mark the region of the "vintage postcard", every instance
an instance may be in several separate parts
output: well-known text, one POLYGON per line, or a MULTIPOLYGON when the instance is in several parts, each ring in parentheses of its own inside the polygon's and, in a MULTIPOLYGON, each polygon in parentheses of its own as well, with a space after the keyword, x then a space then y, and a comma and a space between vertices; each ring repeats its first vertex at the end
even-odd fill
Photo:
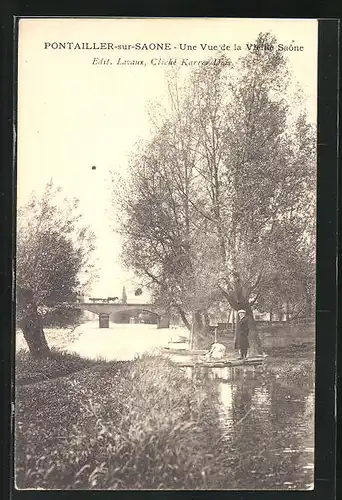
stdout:
POLYGON ((17 197, 15 446, 15 485, 18 490, 310 490, 314 489, 315 409, 316 214, 317 138, 317 68, 318 22, 312 19, 100 18, 21 18, 18 24, 17 197))

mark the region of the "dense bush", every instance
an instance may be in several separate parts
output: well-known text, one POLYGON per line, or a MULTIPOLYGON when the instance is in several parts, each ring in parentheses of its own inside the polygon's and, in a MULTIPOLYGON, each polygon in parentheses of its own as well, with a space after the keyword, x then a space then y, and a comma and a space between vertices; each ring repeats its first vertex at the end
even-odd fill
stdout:
POLYGON ((16 480, 18 488, 82 489, 202 489, 219 487, 223 479, 227 484, 227 465, 217 444, 220 438, 217 413, 212 401, 214 387, 202 381, 186 380, 180 370, 163 358, 152 356, 144 356, 131 362, 97 363, 92 369, 55 380, 17 387, 16 422, 16 480))

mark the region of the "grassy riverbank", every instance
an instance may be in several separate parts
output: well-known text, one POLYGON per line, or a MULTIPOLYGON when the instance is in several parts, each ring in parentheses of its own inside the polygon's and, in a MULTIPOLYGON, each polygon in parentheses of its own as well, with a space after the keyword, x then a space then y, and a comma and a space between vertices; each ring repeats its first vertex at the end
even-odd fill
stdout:
MULTIPOLYGON (((202 379, 186 380, 180 369, 161 357, 146 355, 132 361, 105 361, 101 359, 89 359, 60 350, 55 346, 50 360, 36 360, 23 350, 17 352, 16 369, 16 483, 18 488, 72 489, 234 489, 244 487, 239 470, 260 470, 261 478, 257 480, 253 472, 253 485, 262 484, 267 474, 271 474, 269 464, 276 468, 277 458, 272 456, 261 468, 258 454, 267 452, 284 431, 283 423, 274 423, 272 417, 258 419, 255 413, 247 407, 249 384, 242 381, 234 396, 234 410, 242 413, 236 416, 237 421, 247 417, 234 431, 236 445, 223 444, 216 404, 216 385, 202 379), (259 434, 261 439, 257 449, 252 444, 259 434), (240 430, 242 435, 247 433, 248 439, 238 437, 240 430)), ((314 344, 300 345, 269 349, 265 367, 260 374, 259 386, 272 387, 271 394, 281 391, 282 416, 288 414, 299 397, 293 388, 312 390, 314 379, 314 344), (285 407, 289 400, 292 406, 285 407)), ((271 407, 277 413, 278 402, 271 407)), ((289 440, 287 436, 284 440, 287 447, 289 440)), ((277 447, 285 446, 282 441, 277 447)))
POLYGON ((51 357, 47 359, 37 359, 32 357, 28 351, 21 350, 17 353, 16 360, 16 383, 20 385, 51 380, 78 372, 87 368, 98 366, 101 362, 100 360, 96 361, 78 356, 67 352, 51 348, 51 357))
MULTIPOLYGON (((133 361, 121 362, 96 362, 68 355, 62 355, 52 363, 59 364, 61 377, 54 379, 55 373, 47 364, 40 366, 38 360, 30 363, 37 376, 45 371, 51 379, 32 383, 17 383, 16 424, 16 483, 18 488, 75 489, 198 489, 214 488, 222 475, 227 475, 226 465, 220 456, 216 444, 219 438, 218 417, 212 403, 213 386, 202 381, 187 381, 181 372, 165 359, 153 356, 144 356, 133 361)), ((24 372, 28 370, 29 360, 25 358, 18 362, 17 378, 25 381, 24 372)))

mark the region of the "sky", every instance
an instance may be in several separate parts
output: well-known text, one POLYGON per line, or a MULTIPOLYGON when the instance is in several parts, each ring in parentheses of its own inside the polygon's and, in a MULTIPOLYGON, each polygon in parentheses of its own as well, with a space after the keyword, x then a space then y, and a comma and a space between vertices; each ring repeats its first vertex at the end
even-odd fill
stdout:
MULTIPOLYGON (((317 20, 197 19, 52 19, 22 19, 19 24, 18 76, 17 183, 18 206, 26 202, 33 189, 39 194, 51 178, 67 195, 79 198, 85 222, 91 225, 97 237, 96 257, 100 277, 88 294, 95 297, 120 296, 124 285, 130 300, 137 285, 131 272, 122 268, 119 257, 121 249, 120 239, 111 226, 115 214, 111 202, 111 172, 125 173, 130 155, 138 139, 148 139, 150 132, 148 109, 149 103, 166 95, 165 65, 154 66, 150 64, 151 58, 178 58, 203 59, 213 55, 212 51, 200 48, 200 44, 214 45, 222 43, 232 48, 226 54, 233 58, 243 54, 247 43, 252 43, 260 32, 271 31, 283 45, 303 46, 303 51, 287 52, 295 78, 304 91, 310 118, 316 121, 317 83, 317 20), (61 42, 131 44, 170 43, 171 51, 68 50, 54 49, 54 44, 61 42), (138 59, 146 62, 146 66, 117 65, 119 56, 121 60, 138 59), (94 64, 94 57, 109 59, 112 64, 94 64), (197 46, 197 50, 181 50, 180 45, 197 46), (242 52, 232 50, 234 44, 242 46, 242 52)), ((148 298, 147 290, 141 298, 148 298)))

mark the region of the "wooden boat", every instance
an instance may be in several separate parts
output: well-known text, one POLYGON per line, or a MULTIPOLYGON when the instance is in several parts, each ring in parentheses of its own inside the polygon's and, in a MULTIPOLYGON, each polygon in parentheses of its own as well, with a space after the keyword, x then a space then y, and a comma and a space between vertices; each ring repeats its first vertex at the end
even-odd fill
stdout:
POLYGON ((265 358, 250 358, 243 360, 228 358, 214 359, 206 360, 199 358, 194 358, 190 360, 178 360, 174 362, 179 366, 188 367, 204 367, 213 368, 236 367, 240 366, 245 367, 252 366, 263 365, 265 361, 265 358))
POLYGON ((250 357, 244 360, 238 359, 231 356, 226 356, 222 358, 217 358, 205 359, 204 357, 208 352, 208 350, 193 350, 164 347, 161 352, 170 356, 170 360, 179 366, 188 367, 210 367, 215 368, 244 366, 244 367, 261 365, 265 362, 265 357, 250 357))

